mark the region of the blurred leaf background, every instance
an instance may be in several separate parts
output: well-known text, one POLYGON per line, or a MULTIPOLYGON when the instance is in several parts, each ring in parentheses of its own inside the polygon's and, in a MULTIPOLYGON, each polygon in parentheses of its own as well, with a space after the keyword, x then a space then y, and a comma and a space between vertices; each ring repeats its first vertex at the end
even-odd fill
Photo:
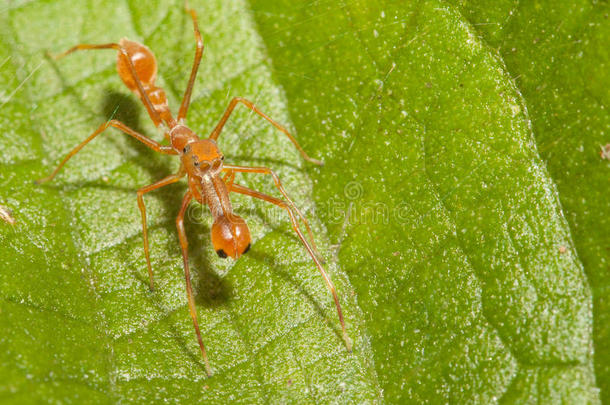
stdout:
MULTIPOLYGON (((177 170, 177 159, 157 155, 113 130, 84 148, 50 185, 35 186, 32 181, 49 173, 65 153, 111 116, 160 141, 144 110, 117 78, 112 51, 82 52, 56 62, 45 55, 81 42, 102 43, 128 37, 148 44, 158 57, 159 83, 167 89, 174 110, 180 103, 194 54, 192 26, 180 1, 5 1, 0 6, 0 204, 12 210, 16 226, 0 223, 0 401, 7 403, 117 403, 167 402, 372 403, 589 403, 610 402, 610 321, 608 268, 610 260, 610 209, 607 199, 610 163, 599 156, 600 146, 610 143, 608 106, 608 2, 428 1, 192 1, 207 45, 187 123, 204 137, 213 127, 232 96, 246 96, 293 131, 308 153, 327 162, 323 168, 305 164, 283 136, 244 109, 236 112, 219 140, 229 162, 273 167, 310 220, 343 304, 354 353, 345 352, 332 302, 317 271, 295 239, 283 212, 236 195, 233 205, 251 224, 253 249, 236 263, 217 258, 210 244, 207 209, 192 205, 187 226, 200 322, 215 376, 206 379, 188 312, 174 220, 185 187, 182 183, 146 196, 157 291, 149 293, 135 190, 177 170)), ((274 194, 270 179, 241 175, 238 182, 274 194)))

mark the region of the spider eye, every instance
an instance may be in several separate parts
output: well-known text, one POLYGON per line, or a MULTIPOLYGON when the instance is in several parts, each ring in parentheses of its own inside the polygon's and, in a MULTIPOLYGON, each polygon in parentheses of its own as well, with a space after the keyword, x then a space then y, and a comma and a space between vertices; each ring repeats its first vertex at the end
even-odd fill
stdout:
POLYGON ((195 167, 199 167, 200 166, 200 162, 198 161, 194 161, 194 163, 193 163, 195 167))
POLYGON ((220 159, 222 160, 220 161, 224 161, 225 157, 224 155, 223 156, 222 155, 220 159))
POLYGON ((189 152, 190 152, 191 148, 191 146, 190 145, 186 145, 183 149, 183 153, 185 154, 189 152))

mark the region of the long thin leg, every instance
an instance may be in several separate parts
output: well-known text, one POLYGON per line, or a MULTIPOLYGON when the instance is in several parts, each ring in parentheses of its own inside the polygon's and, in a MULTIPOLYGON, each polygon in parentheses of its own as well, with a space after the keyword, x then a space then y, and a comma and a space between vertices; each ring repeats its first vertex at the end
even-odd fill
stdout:
POLYGON ((133 130, 117 120, 111 120, 99 125, 101 126, 87 138, 68 153, 53 172, 47 177, 37 180, 36 183, 39 184, 52 180, 70 158, 80 151, 84 146, 104 131, 111 126, 116 128, 131 136, 157 152, 174 155, 177 154, 171 146, 165 146, 133 130))
POLYGON ((56 60, 62 58, 76 51, 81 50, 112 49, 116 50, 122 54, 127 61, 130 71, 139 91, 143 98, 146 107, 154 122, 158 123, 162 122, 161 118, 155 109, 146 91, 145 91, 141 81, 138 76, 132 61, 127 52, 123 47, 116 43, 109 43, 105 44, 80 44, 76 45, 64 52, 53 56, 56 60))
POLYGON ((188 206, 192 199, 192 193, 188 190, 184 197, 180 211, 176 219, 176 224, 182 252, 185 275, 187 295, 190 314, 191 315, 205 365, 207 375, 211 377, 211 371, 208 360, 204 344, 202 340, 197 319, 196 308, 192 289, 188 259, 188 243, 183 223, 184 215, 188 206))
POLYGON ((296 218, 287 203, 284 201, 237 184, 234 183, 229 186, 229 191, 231 191, 246 195, 263 200, 278 206, 286 210, 290 217, 292 227, 314 261, 320 272, 325 282, 333 297, 341 326, 342 327, 343 337, 348 351, 351 351, 351 344, 347 334, 342 312, 335 287, 330 278, 322 266, 311 247, 304 237, 299 228, 296 218))
POLYGON ((305 160, 306 160, 317 165, 323 165, 323 162, 316 159, 310 158, 298 143, 296 139, 288 132, 288 130, 258 109, 254 104, 246 99, 239 97, 234 97, 231 101, 217 125, 212 132, 209 138, 215 140, 218 138, 229 117, 238 103, 242 103, 248 108, 266 120, 287 136, 305 160))
POLYGON ((181 167, 180 171, 176 174, 168 176, 154 183, 141 188, 137 192, 137 199, 139 208, 141 212, 142 219, 143 235, 144 249, 150 281, 150 289, 153 290, 154 288, 153 274, 149 254, 149 246, 147 230, 146 210, 143 198, 144 194, 176 182, 180 180, 185 175, 181 167))
POLYGON ((272 175, 275 184, 283 196, 288 202, 290 207, 296 212, 301 220, 304 224, 308 233, 313 249, 316 255, 321 262, 325 262, 319 253, 316 246, 312 231, 307 220, 288 195, 281 183, 279 178, 271 169, 264 167, 252 167, 225 165, 224 164, 223 171, 231 172, 234 171, 241 172, 260 173, 272 175))
POLYGON ((222 180, 226 183, 228 188, 233 184, 235 177, 235 173, 232 171, 227 171, 227 172, 223 178, 222 180))
POLYGON ((190 13, 193 23, 196 42, 196 52, 189 80, 178 114, 178 120, 182 120, 186 117, 190 103, 192 91, 196 77, 203 53, 204 47, 203 40, 198 25, 196 12, 188 6, 188 1, 185 1, 185 5, 186 11, 190 13))

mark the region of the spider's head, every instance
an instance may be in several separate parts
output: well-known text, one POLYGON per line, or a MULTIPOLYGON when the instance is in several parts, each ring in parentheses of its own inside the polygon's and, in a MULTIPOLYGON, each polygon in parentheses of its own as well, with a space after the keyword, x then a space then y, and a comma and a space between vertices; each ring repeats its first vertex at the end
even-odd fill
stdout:
POLYGON ((218 174, 222 169, 224 157, 218 148, 215 141, 210 139, 205 139, 201 140, 197 140, 186 144, 183 149, 181 156, 182 162, 186 170, 189 174, 201 177, 208 175, 218 174))

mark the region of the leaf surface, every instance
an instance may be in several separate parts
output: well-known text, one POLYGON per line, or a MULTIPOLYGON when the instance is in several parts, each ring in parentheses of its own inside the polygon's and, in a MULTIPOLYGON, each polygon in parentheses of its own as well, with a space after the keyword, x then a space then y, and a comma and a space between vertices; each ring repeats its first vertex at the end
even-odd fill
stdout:
POLYGON ((609 7, 607 2, 553 2, 519 3, 508 1, 491 3, 459 2, 459 6, 465 18, 472 22, 481 36, 500 53, 511 73, 515 77, 529 108, 533 129, 541 156, 545 159, 549 172, 557 185, 562 206, 573 236, 574 243, 592 288, 593 298, 593 330, 595 371, 603 402, 610 403, 610 282, 608 278, 608 264, 610 260, 610 205, 608 201, 608 187, 610 176, 610 163, 600 157, 601 147, 609 143, 610 118, 607 109, 610 100, 607 88, 610 81, 610 55, 607 42, 610 37, 609 7))
MULTIPOLYGON (((31 182, 47 174, 70 149, 112 116, 159 141, 162 137, 116 75, 112 51, 81 52, 55 62, 44 51, 60 52, 79 42, 104 43, 126 37, 146 43, 159 58, 159 84, 166 88, 174 111, 179 106, 194 52, 192 25, 180 2, 95 1, 75 2, 13 2, 0 15, 0 203, 12 210, 18 225, 0 224, 1 355, 0 396, 10 402, 165 402, 258 403, 494 402, 597 403, 601 356, 592 352, 601 335, 590 326, 607 315, 599 308, 593 313, 588 260, 599 259, 581 250, 586 229, 573 230, 587 218, 584 202, 576 208, 563 200, 576 201, 575 176, 561 176, 543 142, 552 113, 564 106, 568 96, 553 104, 551 92, 532 97, 534 85, 559 84, 539 69, 532 81, 517 77, 521 63, 550 57, 521 39, 525 60, 506 57, 513 36, 477 25, 480 14, 495 22, 508 15, 511 4, 504 2, 498 7, 430 1, 411 3, 361 0, 349 2, 235 1, 190 1, 197 11, 206 47, 187 124, 206 137, 233 96, 245 96, 278 121, 287 124, 309 154, 327 163, 320 168, 305 164, 284 136, 244 109, 235 112, 219 141, 229 163, 271 166, 310 221, 342 301, 354 353, 345 352, 332 301, 314 265, 298 243, 282 210, 235 195, 233 208, 248 221, 254 240, 252 250, 237 262, 218 259, 210 243, 208 210, 193 204, 188 211, 187 228, 200 324, 215 376, 206 379, 186 304, 182 264, 174 222, 186 185, 176 184, 146 196, 156 292, 149 293, 135 190, 178 170, 176 158, 159 156, 113 130, 99 137, 72 159, 54 182, 38 187, 31 182)), ((276 195, 271 179, 250 175, 236 178, 243 185, 276 195)), ((519 18, 546 18, 535 8, 520 10, 519 18)), ((564 68, 566 77, 579 65, 564 68)))
MULTIPOLYGON (((502 59, 458 9, 444 2, 321 2, 293 8, 289 2, 250 1, 276 70, 276 76, 285 89, 295 127, 311 136, 310 146, 328 162, 328 169, 314 174, 316 202, 334 209, 321 210, 333 242, 340 244, 339 260, 355 287, 372 341, 378 375, 387 401, 469 403, 533 401, 578 403, 598 401, 593 368, 591 325, 591 292, 559 203, 557 190, 537 152, 527 103, 502 59)), ((491 13, 492 3, 482 10, 491 13)))
MULTIPOLYGON (((236 262, 219 259, 210 244, 208 211, 194 204, 188 210, 187 226, 200 323, 214 375, 206 378, 187 305, 181 257, 174 222, 186 186, 182 183, 146 196, 156 292, 149 293, 135 190, 177 170, 178 159, 156 155, 113 129, 96 139, 72 159, 54 182, 39 187, 32 181, 47 174, 69 150, 109 118, 116 117, 138 131, 162 139, 115 73, 115 55, 110 51, 80 52, 58 61, 45 57, 44 50, 58 52, 79 42, 94 43, 112 42, 123 36, 147 43, 159 59, 159 83, 168 89, 171 106, 178 107, 195 50, 192 23, 178 1, 175 5, 117 1, 81 3, 61 1, 19 4, 2 14, 3 87, 17 90, 3 109, 2 198, 17 220, 16 227, 2 226, 1 291, 2 356, 2 396, 16 402, 81 402, 84 398, 94 403, 211 402, 373 402, 381 397, 363 324, 363 317, 348 281, 329 252, 324 229, 311 203, 311 183, 298 154, 285 137, 243 109, 235 113, 219 141, 230 162, 252 165, 268 164, 276 169, 290 193, 310 219, 328 263, 328 268, 341 294, 350 335, 358 350, 349 355, 343 344, 334 304, 317 270, 292 233, 284 211, 237 196, 233 199, 235 210, 248 220, 255 241, 250 253, 236 262)), ((211 130, 233 94, 251 98, 277 120, 289 123, 282 91, 273 81, 262 43, 244 3, 193 2, 208 45, 190 110, 189 125, 204 135, 211 130)), ((270 178, 238 176, 237 182, 277 195, 270 178)))

